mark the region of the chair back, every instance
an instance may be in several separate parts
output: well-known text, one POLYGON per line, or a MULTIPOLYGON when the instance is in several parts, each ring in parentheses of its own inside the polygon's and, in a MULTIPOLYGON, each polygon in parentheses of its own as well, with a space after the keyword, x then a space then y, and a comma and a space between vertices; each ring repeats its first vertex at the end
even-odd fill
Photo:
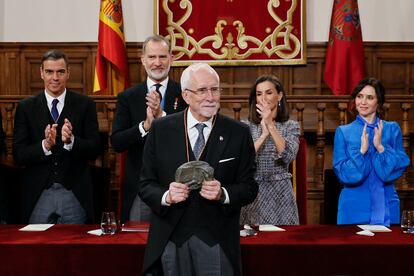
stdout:
POLYGON ((299 217, 299 221, 301 225, 307 225, 307 143, 305 138, 300 137, 299 142, 299 148, 296 159, 292 163, 292 182, 294 194, 295 194, 298 207, 299 217))

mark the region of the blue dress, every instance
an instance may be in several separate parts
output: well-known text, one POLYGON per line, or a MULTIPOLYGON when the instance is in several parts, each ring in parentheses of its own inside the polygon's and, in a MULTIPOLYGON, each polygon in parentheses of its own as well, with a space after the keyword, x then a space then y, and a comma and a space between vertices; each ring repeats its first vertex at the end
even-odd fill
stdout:
POLYGON ((400 202, 394 186, 394 181, 402 175, 410 162, 402 144, 402 134, 399 125, 395 122, 391 122, 383 121, 382 142, 385 152, 379 153, 373 145, 374 129, 380 121, 377 117, 374 124, 367 124, 367 130, 369 142, 369 149, 364 155, 360 153, 361 137, 365 123, 367 122, 358 115, 356 120, 347 125, 341 126, 336 129, 334 143, 333 169, 340 181, 344 185, 339 198, 337 224, 370 224, 383 225, 398 224, 400 220, 400 202))

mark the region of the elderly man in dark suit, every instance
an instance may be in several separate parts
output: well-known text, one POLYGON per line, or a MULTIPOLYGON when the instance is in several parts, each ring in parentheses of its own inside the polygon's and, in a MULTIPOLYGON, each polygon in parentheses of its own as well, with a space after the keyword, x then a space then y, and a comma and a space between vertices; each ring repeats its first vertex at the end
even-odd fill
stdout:
POLYGON ((139 195, 151 208, 153 213, 144 261, 144 275, 240 275, 239 215, 241 207, 252 202, 258 193, 258 186, 253 177, 255 170, 255 153, 252 139, 248 128, 239 122, 218 114, 221 91, 218 74, 207 64, 198 63, 190 66, 184 70, 181 78, 182 96, 189 105, 188 110, 155 121, 148 136, 144 150, 144 161, 139 184, 139 195), (214 180, 203 182, 200 189, 190 191, 186 184, 175 182, 175 172, 180 165, 192 160, 201 160, 207 162, 214 170, 214 180))
POLYGON ((111 139, 112 145, 115 151, 120 152, 127 151, 125 177, 123 185, 122 200, 122 221, 132 220, 136 221, 149 220, 150 214, 150 209, 140 199, 137 195, 139 174, 142 164, 142 153, 147 133, 150 129, 154 119, 183 110, 187 106, 182 98, 179 84, 170 79, 168 76, 173 57, 169 43, 164 37, 156 35, 147 38, 143 45, 141 61, 148 75, 146 81, 126 90, 118 95, 117 109, 113 124, 111 139))
POLYGON ((17 107, 15 115, 14 128, 13 155, 16 163, 25 166, 22 194, 23 221, 33 223, 84 223, 93 220, 92 184, 89 170, 88 161, 96 158, 99 153, 99 133, 95 103, 88 97, 66 89, 66 83, 70 75, 67 55, 58 50, 51 50, 44 54, 41 61, 40 73, 44 83, 45 89, 38 95, 22 100, 17 107))

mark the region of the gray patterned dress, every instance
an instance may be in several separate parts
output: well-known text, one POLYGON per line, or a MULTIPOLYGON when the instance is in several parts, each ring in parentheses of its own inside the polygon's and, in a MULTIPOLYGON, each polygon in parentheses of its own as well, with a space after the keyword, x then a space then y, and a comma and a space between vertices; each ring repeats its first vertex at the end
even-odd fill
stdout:
MULTIPOLYGON (((240 224, 262 224, 285 225, 295 225, 299 224, 297 204, 293 192, 291 179, 292 175, 288 172, 289 165, 296 157, 298 151, 299 145, 300 128, 298 122, 291 120, 282 123, 276 122, 276 128, 285 140, 286 144, 285 150, 281 153, 277 152, 276 147, 270 135, 256 154, 257 169, 255 178, 259 186, 259 190, 258 195, 254 202, 242 208, 240 224)), ((246 121, 244 122, 249 126, 254 142, 260 137, 262 131, 260 124, 256 124, 246 121)))

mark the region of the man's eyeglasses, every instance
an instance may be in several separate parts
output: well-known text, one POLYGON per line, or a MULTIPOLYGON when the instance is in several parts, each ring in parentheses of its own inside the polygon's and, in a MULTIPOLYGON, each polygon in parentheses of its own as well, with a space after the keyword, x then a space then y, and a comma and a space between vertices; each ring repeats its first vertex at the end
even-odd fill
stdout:
POLYGON ((207 96, 208 91, 210 91, 211 92, 213 96, 219 96, 223 89, 220 87, 212 87, 210 88, 204 87, 193 90, 189 89, 185 89, 193 93, 198 96, 203 97, 207 96))

